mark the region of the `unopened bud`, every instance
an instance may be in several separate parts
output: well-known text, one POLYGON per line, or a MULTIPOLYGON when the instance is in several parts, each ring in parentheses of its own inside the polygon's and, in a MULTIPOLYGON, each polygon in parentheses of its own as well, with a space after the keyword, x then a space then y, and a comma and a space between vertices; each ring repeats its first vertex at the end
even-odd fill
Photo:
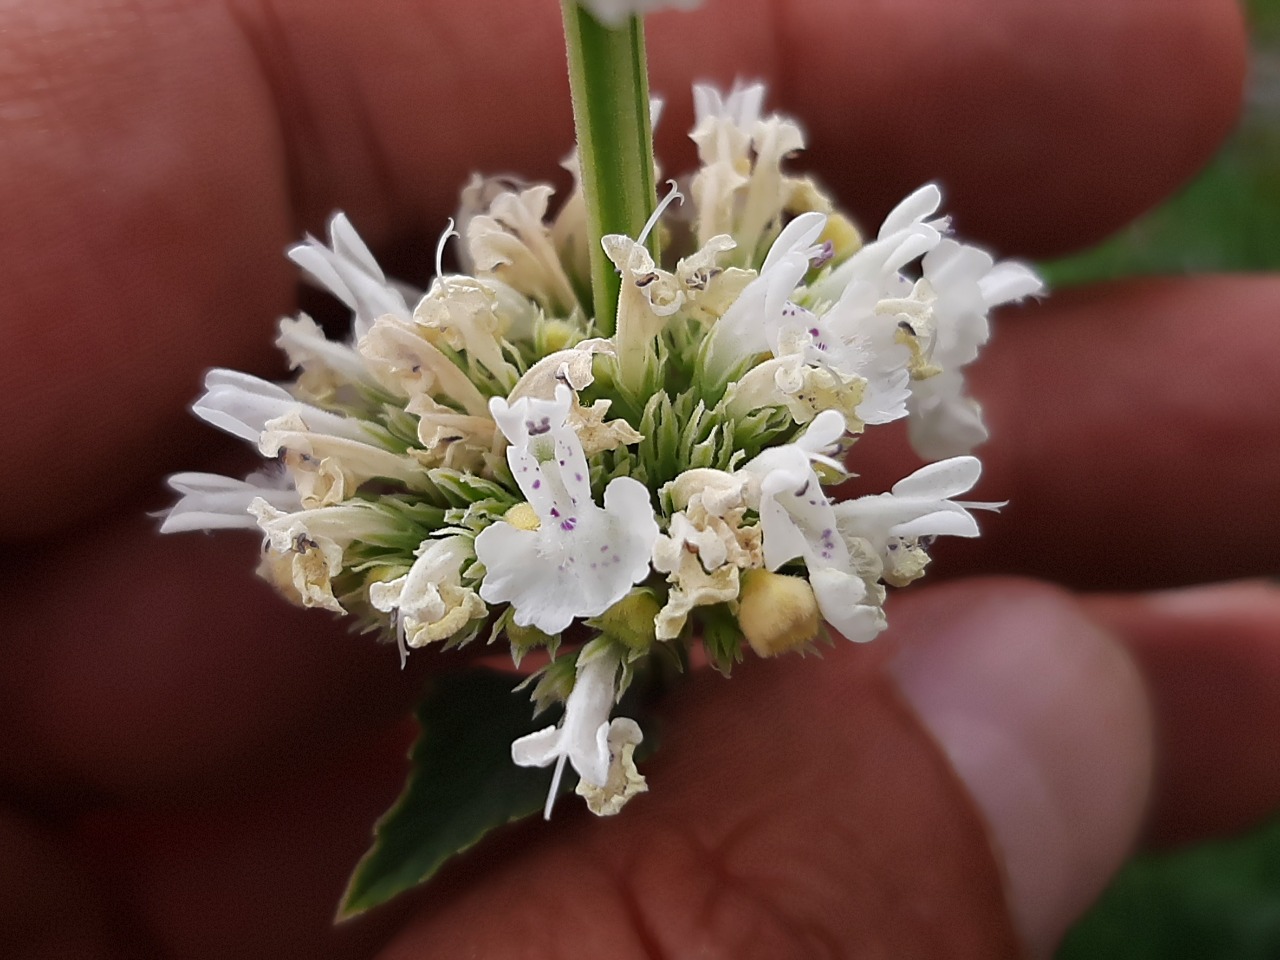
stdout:
POLYGON ((519 529, 525 531, 534 531, 540 529, 540 520, 537 514, 529 503, 521 502, 510 508, 503 516, 504 521, 519 529))
POLYGON ((863 245, 863 240, 856 226, 845 215, 833 213, 828 216, 826 227, 818 239, 819 243, 830 243, 832 247, 831 261, 838 263, 847 259, 859 250, 863 245))
POLYGON ((803 578, 754 569, 743 573, 738 616, 739 625, 751 648, 761 657, 771 657, 804 646, 818 637, 821 624, 816 598, 809 583, 803 578))
POLYGON ((605 635, 617 640, 629 649, 635 651, 647 651, 656 641, 656 619, 663 606, 650 590, 635 589, 591 622, 605 635))
POLYGON ((579 328, 563 320, 549 320, 540 324, 537 331, 538 347, 544 356, 568 349, 581 340, 582 334, 579 328))
POLYGON ((553 640, 551 636, 532 626, 521 626, 510 620, 504 628, 505 635, 509 642, 522 653, 541 647, 549 646, 553 640))

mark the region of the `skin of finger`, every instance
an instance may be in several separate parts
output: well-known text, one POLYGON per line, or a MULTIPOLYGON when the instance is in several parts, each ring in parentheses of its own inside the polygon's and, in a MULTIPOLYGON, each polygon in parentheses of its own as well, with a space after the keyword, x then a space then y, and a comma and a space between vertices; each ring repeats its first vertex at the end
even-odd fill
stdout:
MULTIPOLYGON (((385 954, 385 958, 490 955, 517 936, 533 957, 592 957, 612 943, 615 956, 799 957, 816 956, 1015 956, 1006 921, 993 915, 989 874, 965 824, 956 822, 951 781, 937 777, 933 741, 904 713, 894 686, 884 687, 883 663, 938 630, 940 621, 961 604, 956 595, 926 590, 892 611, 890 633, 866 648, 839 644, 822 658, 746 664, 727 686, 710 674, 694 680, 664 707, 664 723, 674 733, 646 768, 652 791, 613 821, 565 820, 565 830, 440 900, 385 954), (482 916, 504 916, 507 926, 480 925, 482 916)), ((1015 593, 1019 586, 974 586, 975 599, 1015 593)))
MULTIPOLYGON (((817 777, 849 777, 832 810, 893 833, 856 805, 882 793, 879 777, 863 776, 862 746, 844 752, 844 704, 865 703, 847 717, 861 739, 874 739, 878 726, 866 726, 866 687, 885 659, 901 670, 902 655, 942 643, 934 624, 956 614, 958 585, 899 597, 890 633, 869 647, 831 651, 823 662, 783 660, 741 673, 729 684, 707 675, 663 708, 667 726, 661 750, 644 766, 654 789, 616 820, 597 824, 563 802, 550 829, 538 821, 497 835, 432 882, 415 908, 425 913, 400 941, 401 956, 432 956, 442 934, 441 928, 492 907, 475 929, 542 942, 564 906, 544 899, 574 877, 590 890, 574 900, 594 926, 618 922, 614 944, 641 919, 662 930, 666 916, 634 910, 652 904, 637 887, 621 887, 608 869, 618 860, 635 865, 634 848, 611 833, 597 844, 591 830, 618 829, 666 795, 674 808, 658 812, 686 834, 653 847, 656 861, 688 846, 714 821, 713 812, 760 799, 767 812, 743 828, 743 834, 813 801, 806 795, 789 804, 769 800, 778 788, 801 791, 817 777), (794 784, 792 751, 814 747, 812 729, 793 732, 796 724, 826 711, 836 722, 822 725, 822 736, 837 733, 831 752, 794 784), (834 694, 819 684, 830 669, 849 673, 834 694), (785 757, 761 749, 761 740, 774 735, 785 742, 785 757), (805 673, 775 688, 771 674, 792 669, 805 673), (526 907, 515 930, 494 923, 526 907), (919 628, 930 638, 924 645, 902 639, 919 628), (742 766, 752 771, 748 788, 734 790, 743 779, 742 766), (767 725, 743 723, 742 716, 770 718, 767 725), (721 791, 698 786, 725 776, 721 791)), ((376 741, 357 759, 284 787, 248 793, 235 805, 225 800, 156 812, 124 809, 98 823, 91 846, 105 864, 117 864, 119 876, 107 874, 109 886, 129 891, 129 901, 163 943, 182 947, 184 957, 199 958, 199 944, 211 944, 211 956, 256 955, 251 948, 270 946, 283 959, 297 954, 271 931, 287 929, 289 940, 315 957, 330 948, 317 918, 328 914, 345 865, 311 849, 318 845, 358 852, 363 822, 340 812, 361 808, 368 817, 392 796, 404 745, 394 734, 376 741), (270 904, 290 912, 285 917, 271 916, 270 904), (252 916, 254 923, 233 924, 236 916, 252 916)), ((1187 598, 1110 597, 1086 600, 1086 611, 1133 643, 1141 661, 1145 643, 1157 647, 1179 605, 1178 624, 1185 620, 1187 598)), ((1271 588, 1250 585, 1210 591, 1193 612, 1203 628, 1199 649, 1209 657, 1224 638, 1222 624, 1275 613, 1271 588)), ((1199 700, 1179 702, 1172 716, 1160 672, 1148 672, 1161 730, 1183 718, 1188 730, 1220 688, 1206 684, 1199 700)), ((1199 799, 1207 809, 1228 809, 1241 774, 1215 763, 1198 765, 1196 777, 1219 778, 1217 796, 1199 799)), ((1202 741, 1219 750, 1251 729, 1262 739, 1276 725, 1258 722, 1262 715, 1243 712, 1236 727, 1202 741)), ((1169 766, 1195 761, 1185 750, 1167 750, 1161 791, 1170 791, 1169 766)), ((705 868, 682 854, 673 867, 693 878, 705 868)), ((985 584, 972 604, 991 603, 997 594, 985 584)), ((1045 595, 1015 584, 1022 603, 1045 595)), ((1025 656, 1011 657, 1010 669, 1024 671, 1025 656)), ((1035 703, 1035 691, 1021 691, 1017 700, 1035 703)), ((1085 702, 1096 695, 1097 683, 1087 682, 1085 702)), ((1067 703, 1062 711, 1076 718, 1085 713, 1067 703)), ((818 833, 837 843, 843 829, 818 833)), ((647 843, 658 830, 652 823, 643 828, 647 843)), ((1028 673, 1057 683, 1049 670, 1028 673)), ((1168 800, 1156 796, 1157 821, 1168 800)), ((735 873, 716 876, 741 882, 735 873)), ((675 900, 683 880, 668 895, 675 900)))
POLYGON ((974 789, 1028 946, 1041 956, 1101 888, 1134 842, 1150 774, 1149 718, 1144 691, 1131 667, 1116 674, 1124 655, 1062 593, 1028 582, 992 580, 921 591, 891 607, 889 632, 868 647, 838 645, 821 659, 748 662, 727 686, 711 675, 696 678, 663 707, 664 722, 677 733, 646 766, 651 791, 614 820, 565 820, 562 832, 439 893, 384 958, 499 954, 507 943, 520 942, 531 957, 644 956, 769 957, 993 957, 1018 955, 1004 918, 993 924, 988 873, 953 814, 951 784, 919 764, 941 748, 974 789), (1000 795, 1032 802, 1034 816, 1002 807, 1000 795), (975 680, 985 693, 980 706, 960 686, 975 680), (949 678, 913 657, 960 668, 949 678), (977 656, 980 675, 954 657, 977 656), (1012 791, 973 779, 1014 781, 1012 791), (997 731, 989 725, 1008 721, 1026 725, 997 731), (896 683, 883 687, 887 663, 896 683), (968 733, 954 737, 960 719, 968 733))
MULTIPOLYGON (((1280 279, 1266 275, 1132 281, 1062 293, 997 319, 992 340, 968 376, 990 426, 991 440, 976 451, 984 463, 984 477, 972 497, 1010 503, 997 514, 982 515, 980 540, 940 540, 934 552, 938 574, 1015 571, 1081 588, 1110 590, 1152 588, 1258 575, 1280 569, 1280 516, 1272 507, 1280 464, 1280 375, 1280 327, 1273 321, 1280 304, 1280 279)), ((853 448, 849 465, 863 474, 850 495, 884 491, 918 464, 902 439, 871 431, 853 448)))
POLYGON ((124 960, 143 956, 127 947, 128 941, 141 948, 135 927, 123 921, 123 912, 104 895, 90 869, 73 852, 66 838, 12 810, 0 809, 0 892, 5 908, 0 940, 0 957, 28 960, 58 960, 62 958, 85 960, 124 960))
POLYGON ((922 611, 911 603, 897 622, 908 638, 889 664, 904 696, 939 743, 985 817, 1006 876, 1011 911, 1034 957, 1051 956, 1066 931, 1099 895, 1131 851, 1150 803, 1154 751, 1151 706, 1138 668, 1115 636, 1086 617, 1073 596, 1037 583, 1010 579, 994 581, 963 581, 929 591, 922 611))
POLYGON ((0 726, 9 733, 0 742, 0 779, 39 810, 73 809, 111 798, 170 795, 198 790, 202 795, 235 794, 257 781, 279 781, 409 710, 431 665, 431 652, 420 652, 401 672, 395 647, 349 631, 349 625, 323 612, 293 608, 251 573, 259 550, 254 536, 158 536, 146 518, 136 516, 93 532, 60 553, 56 576, 40 561, 8 571, 7 584, 25 602, 5 605, 0 617, 6 668, 0 676, 0 726))
POLYGON ((355 960, 371 956, 404 922, 414 896, 335 928, 333 917, 350 871, 370 844, 372 825, 398 795, 405 773, 405 757, 416 731, 407 717, 384 729, 364 736, 358 744, 314 760, 308 768, 275 782, 251 784, 233 796, 211 796, 201 791, 165 801, 120 803, 80 817, 67 831, 69 841, 104 889, 112 891, 121 915, 129 917, 152 945, 146 956, 176 960, 224 960, 229 957, 283 960, 355 960))
MULTIPOLYGON (((344 3, 244 4, 189 0, 56 0, 0 8, 0 159, 0 197, 24 233, 3 263, 9 348, 0 363, 12 409, 0 410, 8 461, 0 491, 0 528, 8 537, 38 535, 119 498, 137 480, 187 463, 201 435, 175 427, 204 367, 217 363, 265 371, 269 320, 292 307, 292 273, 277 254, 302 225, 317 230, 328 209, 346 207, 376 243, 434 233, 471 168, 548 176, 572 138, 553 3, 389 4, 361 12, 344 3), (506 92, 531 89, 564 108, 549 114, 506 92), (67 460, 94 464, 95 482, 47 466, 67 460), (172 438, 157 454, 157 434, 172 438)), ((815 115, 816 169, 860 208, 877 212, 923 178, 953 183, 979 237, 1033 252, 1082 241, 1080 218, 1096 217, 1093 236, 1153 202, 1192 172, 1228 127, 1237 105, 1244 49, 1238 11, 1227 0, 1127 5, 1030 0, 902 5, 919 16, 908 25, 886 9, 834 3, 782 4, 756 0, 653 21, 654 85, 682 92, 692 76, 726 79, 745 70, 777 80, 784 105, 815 115), (1036 209, 1038 245, 1024 243, 1026 219, 1010 217, 1004 233, 975 212, 1036 209), (1106 170, 1081 189, 1066 171, 1106 170), (1008 160, 1004 178, 977 181, 1008 160), (938 132, 923 151, 915 131, 938 132), (987 141, 966 133, 999 128, 987 141), (810 75, 840 80, 813 85, 810 75)), ((676 140, 688 121, 687 98, 679 94, 663 136, 676 140)))
POLYGON ((1160 744, 1157 798, 1148 829, 1148 841, 1157 848, 1238 832, 1280 809, 1280 766, 1276 763, 1280 710, 1280 590, 1274 583, 1254 582, 1187 589, 1136 596, 1104 596, 1085 601, 1091 615, 1124 638, 1146 675, 1156 709, 1160 744))

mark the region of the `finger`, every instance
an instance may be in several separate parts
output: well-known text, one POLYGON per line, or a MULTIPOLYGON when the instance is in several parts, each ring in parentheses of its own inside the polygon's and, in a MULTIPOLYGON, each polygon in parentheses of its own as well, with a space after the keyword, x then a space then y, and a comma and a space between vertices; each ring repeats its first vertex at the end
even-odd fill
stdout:
POLYGON ((1280 807, 1280 766, 1276 762, 1280 725, 1280 592, 1274 584, 1254 582, 1132 596, 1109 596, 1087 600, 1088 612, 1126 641, 1145 675, 1156 710, 1159 766, 1149 837, 1152 844, 1165 845, 1233 833, 1255 824, 1280 807))
MULTIPOLYGON (((293 307, 293 275, 277 254, 303 225, 315 229, 328 209, 346 206, 374 241, 437 232, 465 175, 475 168, 547 175, 572 139, 554 3, 383 4, 367 12, 342 3, 236 4, 62 1, 0 10, 0 34, 9 66, 1 77, 0 195, 11 223, 24 225, 0 267, 9 321, 0 373, 8 387, 0 403, 8 470, 0 485, 0 531, 12 538, 62 526, 191 455, 197 434, 176 429, 201 369, 212 364, 265 369, 270 320, 293 307), (91 464, 92 481, 64 464, 91 464), (532 110, 526 91, 541 91, 532 110)), ((871 214, 926 176, 954 184, 962 212, 988 241, 1038 252, 1108 230, 1187 177, 1227 129, 1238 103, 1244 50, 1239 14, 1229 0, 1137 5, 1026 0, 912 3, 916 16, 812 0, 783 7, 756 0, 654 22, 655 76, 677 106, 666 135, 687 127, 689 78, 749 71, 777 81, 784 102, 814 114, 817 170, 838 186, 864 191, 871 214), (954 29, 960 17, 978 17, 986 32, 954 29), (1035 209, 1035 225, 1008 213, 1035 209)))
MULTIPOLYGON (((991 427, 991 440, 978 450, 986 468, 978 498, 1011 501, 999 516, 984 516, 979 541, 938 543, 936 568, 940 573, 1018 572, 1084 588, 1133 589, 1266 574, 1280 569, 1280 514, 1273 507, 1280 468, 1280 448, 1270 439, 1280 435, 1280 329, 1273 320, 1280 307, 1280 280, 1267 277, 1205 277, 1185 280, 1147 280, 1063 293, 997 326, 993 341, 973 369, 971 381, 991 427)), ((894 445, 872 431, 853 450, 851 466, 866 473, 859 490, 884 490, 914 467, 900 437, 894 445)))
MULTIPOLYGON (((550 826, 540 821, 502 832, 437 877, 407 905, 419 914, 387 957, 505 956, 520 948, 555 958, 712 954, 744 958, 832 954, 984 958, 1014 955, 1019 934, 1042 951, 1099 889, 1132 840, 1145 800, 1150 753, 1145 697, 1124 654, 1057 593, 1028 584, 994 581, 921 592, 895 609, 886 641, 858 648, 842 642, 824 657, 744 664, 730 683, 704 671, 662 703, 663 744, 644 767, 652 789, 615 818, 600 821, 563 802, 550 826)), ((372 943, 387 929, 385 911, 354 931, 326 930, 346 870, 367 841, 368 822, 389 801, 402 766, 403 735, 393 732, 289 787, 259 788, 237 797, 147 810, 128 806, 88 824, 84 832, 97 864, 154 941, 189 959, 230 956, 346 956, 351 940, 372 943)))
MULTIPOLYGON (((1099 239, 1162 199, 1204 164, 1231 128, 1241 103, 1246 49, 1243 19, 1235 3, 1156 0, 1128 4, 1038 2, 1034 0, 910 0, 888 4, 774 2, 774 26, 782 36, 775 83, 811 133, 807 162, 872 224, 918 184, 941 179, 961 230, 1006 252, 1043 257, 1099 239), (1177 76, 1171 65, 1181 60, 1190 72, 1177 76)), ((707 10, 707 19, 723 20, 722 10, 707 10)), ((730 71, 743 72, 741 57, 730 71)), ((679 78, 666 89, 681 91, 679 78)))
POLYGON ((235 796, 211 798, 197 794, 156 806, 120 805, 80 819, 72 836, 119 906, 153 945, 147 955, 185 960, 224 960, 229 957, 270 957, 274 960, 352 960, 369 957, 402 920, 406 904, 392 906, 336 928, 332 920, 348 874, 369 844, 373 821, 392 804, 402 785, 406 752, 413 735, 412 723, 400 722, 339 753, 324 757, 291 779, 272 784, 252 784, 235 796))
POLYGON ((120 960, 140 954, 125 947, 128 943, 140 951, 142 941, 133 925, 122 921, 117 903, 110 903, 86 865, 72 851, 68 839, 13 812, 0 809, 0 844, 5 854, 0 860, 0 891, 5 903, 4 932, 0 953, 10 958, 79 958, 83 960, 120 960))
MULTIPOLYGON (((148 519, 140 517, 85 534, 55 556, 29 556, 6 572, 8 586, 22 602, 3 605, 0 628, 7 667, 0 675, 0 724, 9 734, 0 741, 0 780, 41 810, 57 804, 82 805, 107 798, 192 792, 237 795, 255 783, 283 781, 404 713, 419 694, 424 673, 432 668, 433 651, 417 651, 402 673, 395 649, 327 614, 293 608, 251 573, 259 550, 253 536, 159 537, 148 519)), ((458 653, 445 654, 456 669, 458 653)))
POLYGON ((647 770, 651 791, 613 820, 593 820, 565 810, 551 830, 479 870, 438 884, 417 922, 385 953, 388 958, 502 954, 518 942, 552 957, 690 955, 753 957, 840 955, 991 957, 1016 953, 999 885, 1004 874, 1017 927, 1039 955, 1100 889, 1131 843, 1143 808, 1150 762, 1148 717, 1137 675, 1122 653, 1060 597, 1040 588, 1002 582, 923 592, 895 609, 890 643, 860 648, 840 644, 825 658, 745 665, 729 684, 707 674, 696 678, 663 706, 668 735, 647 770), (996 872, 983 828, 933 738, 972 792, 991 830, 1000 868, 996 872), (896 640, 895 688, 880 671, 896 640), (928 733, 902 704, 900 693, 925 721, 928 733))

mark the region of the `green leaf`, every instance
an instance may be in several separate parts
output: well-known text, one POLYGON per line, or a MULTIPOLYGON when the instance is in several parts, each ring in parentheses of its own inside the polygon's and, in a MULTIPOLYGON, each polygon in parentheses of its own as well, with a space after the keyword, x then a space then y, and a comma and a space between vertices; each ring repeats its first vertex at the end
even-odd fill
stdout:
MULTIPOLYGON (((421 733, 410 754, 411 770, 403 793, 375 827, 373 845, 360 861, 349 882, 338 915, 339 921, 358 915, 429 879, 451 856, 469 848, 493 829, 541 810, 552 778, 550 770, 521 768, 511 761, 511 741, 556 722, 556 717, 533 719, 530 701, 513 690, 520 677, 489 671, 470 671, 437 679, 416 713, 421 733)), ((576 780, 567 771, 561 789, 572 789, 576 780)))

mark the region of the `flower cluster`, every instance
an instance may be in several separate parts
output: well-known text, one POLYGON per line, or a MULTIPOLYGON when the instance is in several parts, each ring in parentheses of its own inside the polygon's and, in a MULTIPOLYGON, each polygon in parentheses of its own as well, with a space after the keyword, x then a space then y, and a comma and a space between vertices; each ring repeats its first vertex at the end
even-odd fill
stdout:
POLYGON ((516 659, 544 647, 549 663, 532 679, 539 706, 564 701, 563 720, 512 744, 517 764, 573 766, 591 809, 610 814, 646 785, 632 762, 640 728, 611 713, 638 664, 655 652, 704 645, 712 663, 726 673, 748 647, 762 657, 811 646, 831 627, 852 641, 866 641, 883 629, 886 586, 902 586, 923 575, 933 537, 978 535, 972 510, 999 506, 958 500, 978 480, 979 462, 968 453, 985 435, 978 405, 965 395, 963 372, 987 338, 990 308, 1039 291, 1034 273, 951 238, 935 185, 914 192, 866 239, 813 182, 785 169, 804 139, 795 122, 763 113, 764 88, 695 89, 699 169, 670 192, 639 237, 607 236, 603 245, 622 282, 615 316, 592 317, 584 206, 577 191, 549 218, 551 187, 477 178, 464 190, 456 225, 442 238, 432 287, 421 294, 387 278, 344 215, 332 218, 328 243, 312 238, 289 251, 293 260, 353 313, 350 338, 335 343, 306 315, 284 319, 278 342, 298 376, 285 386, 227 370, 211 370, 194 411, 200 418, 255 445, 271 466, 242 480, 189 472, 170 479, 181 498, 164 519, 164 531, 242 527, 264 534, 260 573, 295 603, 348 614, 408 650, 504 638, 516 659), (844 478, 849 449, 865 429, 903 419, 925 466, 882 494, 837 502, 825 490, 844 478), (442 251, 456 236, 464 273, 444 273, 442 251))

